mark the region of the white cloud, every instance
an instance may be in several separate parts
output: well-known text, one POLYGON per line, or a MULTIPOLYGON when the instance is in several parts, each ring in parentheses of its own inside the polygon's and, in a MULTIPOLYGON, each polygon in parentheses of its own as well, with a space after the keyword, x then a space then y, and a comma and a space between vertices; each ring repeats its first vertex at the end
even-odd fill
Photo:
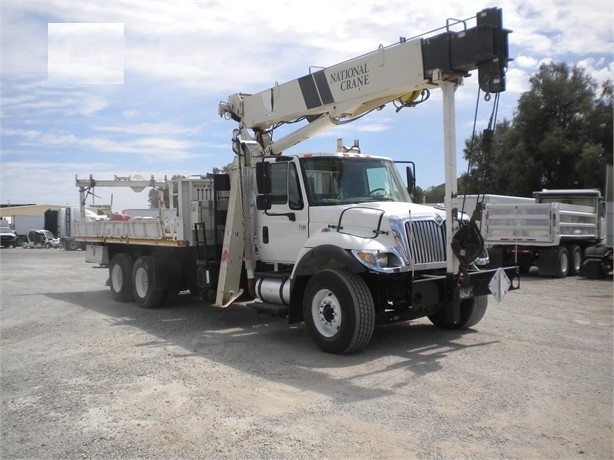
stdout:
POLYGON ((18 137, 25 138, 29 139, 40 138, 42 134, 41 132, 36 130, 16 129, 7 127, 2 129, 2 137, 18 137))
POLYGON ((530 56, 521 56, 514 57, 513 66, 514 68, 527 69, 531 70, 536 68, 539 64, 539 60, 534 57, 530 56))
POLYGON ((607 62, 602 58, 600 59, 588 58, 579 61, 576 65, 580 68, 584 70, 587 74, 591 75, 599 86, 608 80, 614 81, 614 61, 607 62))
POLYGON ((56 86, 98 84, 124 84, 124 24, 83 23, 48 23, 48 80, 50 85, 56 86))
POLYGON ((136 135, 155 135, 176 136, 194 134, 199 131, 198 129, 179 125, 171 122, 160 122, 158 123, 142 123, 99 126, 94 126, 93 129, 105 132, 129 134, 136 135))
POLYGON ((139 114, 137 110, 133 109, 128 109, 126 110, 122 110, 121 113, 122 117, 130 119, 131 118, 136 118, 138 115, 139 114))
POLYGON ((71 88, 67 89, 52 88, 40 83, 30 84, 6 82, 3 86, 2 96, 0 100, 2 107, 2 118, 21 119, 25 117, 47 117, 60 115, 65 116, 77 115, 90 116, 95 114, 106 108, 109 102, 105 96, 92 93, 82 89, 71 88))
POLYGON ((516 96, 530 89, 529 80, 531 73, 526 70, 522 68, 517 68, 513 67, 507 71, 506 76, 506 93, 501 97, 504 99, 512 99, 506 94, 512 94, 516 96))
MULTIPOLYGON (((107 137, 80 137, 72 133, 58 132, 48 132, 44 133, 36 130, 29 130, 9 128, 4 128, 1 135, 5 138, 15 137, 22 139, 16 143, 20 147, 28 147, 41 149, 62 147, 68 149, 77 149, 104 154, 130 154, 142 156, 146 161, 158 161, 162 159, 170 162, 181 160, 193 159, 196 155, 191 151, 196 147, 192 141, 177 138, 156 136, 153 131, 149 133, 143 132, 139 134, 153 134, 135 138, 119 140, 107 137)), ((123 132, 133 134, 137 131, 127 130, 123 132)))

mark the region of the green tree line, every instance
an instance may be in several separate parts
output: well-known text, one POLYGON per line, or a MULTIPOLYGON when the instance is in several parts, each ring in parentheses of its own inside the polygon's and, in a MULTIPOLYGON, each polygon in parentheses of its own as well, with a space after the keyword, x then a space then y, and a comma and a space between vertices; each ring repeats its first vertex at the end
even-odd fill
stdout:
POLYGON ((533 192, 541 189, 604 188, 606 164, 612 164, 613 152, 613 84, 609 79, 600 89, 595 81, 580 68, 562 63, 541 64, 538 72, 530 78, 530 89, 521 95, 513 118, 496 124, 491 150, 482 148, 483 133, 465 142, 464 156, 470 167, 459 179, 459 192, 468 194, 485 193, 531 197, 533 192))

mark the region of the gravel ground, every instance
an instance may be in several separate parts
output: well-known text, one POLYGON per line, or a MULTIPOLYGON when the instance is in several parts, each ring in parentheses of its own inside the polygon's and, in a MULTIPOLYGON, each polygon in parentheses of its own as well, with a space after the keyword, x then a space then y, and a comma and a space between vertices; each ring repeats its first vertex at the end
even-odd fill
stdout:
POLYGON ((131 458, 175 459, 180 458, 432 458, 568 458, 613 459, 613 284, 611 280, 551 279, 525 275, 520 290, 509 293, 501 304, 492 299, 485 319, 471 330, 460 332, 439 330, 423 320, 377 328, 370 345, 361 353, 345 356, 325 355, 313 345, 303 325, 289 327, 284 320, 260 315, 240 303, 223 311, 202 305, 198 299, 184 294, 175 298, 175 306, 152 311, 114 302, 104 284, 107 273, 84 262, 84 252, 1 249, 1 341, 1 458, 131 458))

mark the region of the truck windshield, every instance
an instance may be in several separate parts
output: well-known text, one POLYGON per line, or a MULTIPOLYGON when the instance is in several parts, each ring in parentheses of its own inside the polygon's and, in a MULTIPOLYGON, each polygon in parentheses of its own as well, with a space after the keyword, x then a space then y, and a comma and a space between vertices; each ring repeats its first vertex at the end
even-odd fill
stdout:
POLYGON ((375 158, 317 157, 301 158, 309 203, 313 206, 320 206, 380 201, 388 201, 411 202, 411 199, 402 181, 394 163, 388 160, 375 158))

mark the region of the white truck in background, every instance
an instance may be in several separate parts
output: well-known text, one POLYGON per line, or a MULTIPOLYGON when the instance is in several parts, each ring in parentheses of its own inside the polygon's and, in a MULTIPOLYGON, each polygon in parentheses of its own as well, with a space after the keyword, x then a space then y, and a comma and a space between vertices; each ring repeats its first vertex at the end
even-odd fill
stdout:
MULTIPOLYGON (((483 252, 483 241, 474 223, 458 213, 454 92, 471 70, 477 70, 479 87, 488 95, 504 91, 508 56, 507 31, 502 26, 501 9, 491 8, 476 13, 476 27, 468 27, 467 21, 450 21, 442 34, 407 40, 349 60, 253 94, 235 93, 219 105, 218 114, 238 123, 232 137, 233 162, 230 174, 216 174, 211 177, 159 181, 76 179, 84 205, 86 195, 96 186, 168 187, 171 196, 177 195, 177 206, 160 213, 157 218, 79 223, 77 240, 87 243, 86 260, 108 266, 110 290, 117 301, 133 301, 147 309, 163 305, 169 293, 185 290, 196 291, 216 307, 227 308, 247 291, 258 310, 288 317, 289 324, 304 321, 316 345, 325 352, 342 354, 359 350, 369 343, 376 324, 427 317, 437 326, 448 328, 466 328, 476 325, 485 314, 491 292, 499 301, 507 291, 519 288, 518 266, 481 271, 476 265, 483 252), (286 150, 323 130, 356 119, 393 102, 398 110, 427 101, 431 88, 443 90, 446 196, 445 211, 413 203, 394 161, 382 156, 361 154, 357 145, 330 153, 288 154, 286 150), (298 122, 307 122, 277 141, 271 136, 278 126, 298 122)), ((413 185, 414 169, 407 167, 407 187, 413 185)))
POLYGON ((486 203, 482 212, 483 218, 481 231, 489 253, 491 264, 497 266, 504 266, 509 263, 518 265, 521 271, 527 273, 531 267, 536 266, 540 275, 560 278, 569 275, 579 275, 587 248, 605 243, 606 237, 606 224, 604 202, 599 189, 562 189, 534 192, 534 198, 531 202, 501 203, 486 203))
MULTIPOLYGON (((98 214, 88 209, 84 209, 84 217, 81 216, 80 207, 74 206, 57 209, 56 221, 55 225, 49 225, 53 228, 48 228, 56 237, 60 238, 61 244, 65 250, 72 251, 79 249, 85 250, 85 244, 76 240, 74 234, 76 224, 83 219, 86 222, 92 222, 102 218, 98 214)), ((48 222, 52 222, 54 218, 50 216, 46 218, 48 222)))
POLYGON ((459 195, 457 199, 460 211, 465 213, 472 214, 473 211, 477 209, 479 204, 482 210, 488 205, 499 204, 510 204, 533 203, 535 202, 533 198, 513 196, 493 194, 470 194, 466 195, 459 195))
MULTIPOLYGON (((81 219, 80 207, 76 206, 69 206, 56 209, 48 209, 41 214, 37 215, 16 215, 11 217, 11 226, 17 235, 17 245, 22 246, 27 240, 28 233, 32 230, 46 230, 51 232, 53 236, 60 239, 61 245, 64 249, 71 251, 79 249, 85 249, 85 244, 77 241, 73 236, 74 228, 74 224, 81 219)), ((84 220, 93 221, 101 218, 96 213, 88 209, 83 209, 84 220)))

